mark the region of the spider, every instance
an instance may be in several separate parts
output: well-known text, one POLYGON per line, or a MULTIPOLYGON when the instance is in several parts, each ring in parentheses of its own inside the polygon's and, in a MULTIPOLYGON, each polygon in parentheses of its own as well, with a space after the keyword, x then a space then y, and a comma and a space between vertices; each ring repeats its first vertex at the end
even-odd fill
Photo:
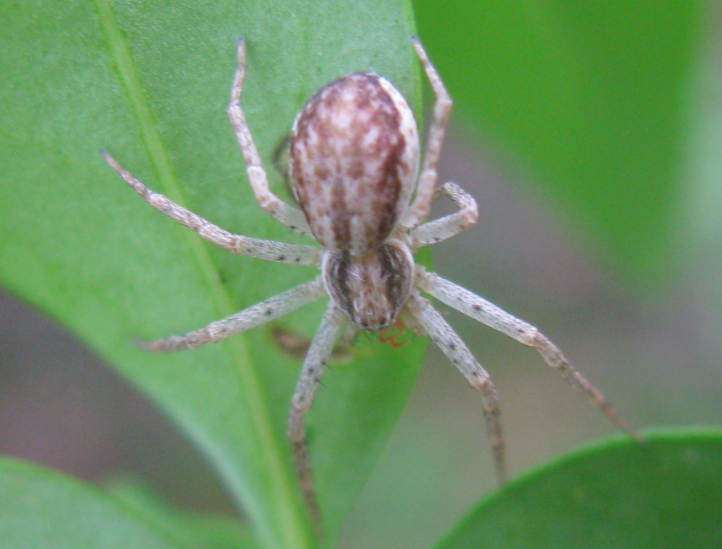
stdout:
POLYGON ((412 255, 420 248, 443 241, 476 224, 478 213, 476 201, 456 184, 448 182, 437 188, 437 166, 452 102, 441 79, 418 39, 410 39, 434 91, 435 102, 424 154, 420 163, 420 141, 413 112, 401 94, 389 81, 372 72, 356 72, 341 77, 322 88, 303 107, 293 123, 289 145, 289 176, 300 210, 286 204, 270 190, 266 174, 240 104, 245 72, 245 39, 239 39, 237 54, 238 65, 232 85, 228 115, 247 166, 247 175, 257 201, 266 212, 291 229, 314 238, 323 248, 257 239, 243 235, 232 234, 146 187, 107 152, 101 151, 107 163, 153 207, 198 233, 201 237, 236 253, 276 262, 319 266, 320 276, 198 330, 140 344, 151 351, 167 351, 197 347, 270 322, 328 294, 331 300, 306 355, 291 403, 288 426, 299 481, 312 516, 320 525, 320 517, 314 494, 303 422, 337 340, 362 331, 378 331, 403 324, 419 335, 427 335, 480 393, 499 480, 504 481, 504 449, 497 394, 489 376, 445 319, 422 294, 426 294, 484 324, 536 349, 546 362, 619 427, 641 439, 599 391, 571 365, 555 345, 531 325, 512 316, 486 300, 415 263, 412 255), (449 196, 459 211, 424 223, 435 197, 449 196))

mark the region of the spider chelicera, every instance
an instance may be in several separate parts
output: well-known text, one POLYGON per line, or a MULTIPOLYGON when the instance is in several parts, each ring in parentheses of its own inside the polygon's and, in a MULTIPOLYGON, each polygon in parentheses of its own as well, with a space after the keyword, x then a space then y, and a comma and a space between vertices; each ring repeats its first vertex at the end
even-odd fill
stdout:
POLYGON ((302 234, 313 236, 323 248, 264 240, 232 234, 149 189, 103 150, 104 159, 151 205, 211 242, 240 254, 283 263, 319 266, 319 277, 193 332, 141 344, 150 350, 165 351, 197 347, 264 324, 329 294, 329 306, 308 350, 292 400, 288 428, 300 482, 307 503, 318 524, 319 517, 313 489, 303 420, 339 336, 364 330, 378 331, 401 323, 420 335, 428 335, 481 395, 499 479, 504 480, 504 450, 497 395, 489 375, 442 316, 422 294, 427 295, 537 350, 545 361, 617 425, 639 439, 638 435, 594 386, 571 365, 555 345, 530 324, 516 318, 482 298, 415 263, 412 254, 421 247, 441 242, 476 223, 478 216, 476 201, 453 182, 437 187, 437 166, 452 102, 438 74, 417 38, 411 40, 435 94, 433 115, 419 172, 420 143, 414 115, 404 98, 389 81, 371 72, 350 73, 323 87, 305 104, 293 123, 289 146, 289 171, 291 186, 302 210, 289 206, 270 191, 267 177, 240 104, 245 71, 245 42, 241 37, 238 47, 238 65, 232 87, 228 114, 247 167, 247 175, 256 198, 262 208, 286 226, 302 234), (446 194, 458 207, 458 212, 424 223, 433 199, 446 194))

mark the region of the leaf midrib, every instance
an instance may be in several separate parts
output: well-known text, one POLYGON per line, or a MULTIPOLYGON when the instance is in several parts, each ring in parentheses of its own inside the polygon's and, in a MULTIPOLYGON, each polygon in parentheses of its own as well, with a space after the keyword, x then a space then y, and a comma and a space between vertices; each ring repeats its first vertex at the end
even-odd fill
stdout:
MULTIPOLYGON (((296 504, 295 483, 290 479, 278 438, 274 434, 269 406, 260 378, 255 370, 244 338, 234 337, 229 340, 232 359, 236 369, 239 388, 251 410, 250 417, 244 419, 250 422, 258 445, 266 450, 264 469, 269 471, 269 479, 277 496, 271 499, 277 505, 272 514, 279 517, 277 524, 283 525, 283 532, 275 532, 276 540, 284 547, 306 548, 309 544, 303 519, 296 504)), ((166 194, 182 205, 184 195, 173 170, 162 139, 158 131, 134 64, 132 55, 109 0, 94 0, 102 32, 106 37, 111 55, 126 91, 137 121, 142 139, 162 187, 166 194)), ((188 231, 183 231, 190 258, 195 261, 207 285, 214 307, 222 318, 233 313, 232 299, 220 281, 219 272, 210 255, 207 248, 197 235, 188 231)), ((242 487, 231 479, 229 487, 239 505, 244 501, 242 487)), ((246 492, 245 505, 250 508, 255 507, 255 498, 249 498, 246 492)))

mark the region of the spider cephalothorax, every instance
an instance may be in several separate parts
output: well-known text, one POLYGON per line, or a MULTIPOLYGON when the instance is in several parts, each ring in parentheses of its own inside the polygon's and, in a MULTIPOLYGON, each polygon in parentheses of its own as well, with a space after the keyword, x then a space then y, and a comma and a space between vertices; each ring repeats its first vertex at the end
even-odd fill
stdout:
POLYGON ((481 394, 499 477, 504 479, 504 450, 497 397, 489 376, 457 334, 421 293, 427 294, 473 318, 537 350, 545 361, 620 427, 639 437, 596 388, 574 369, 557 347, 534 327, 514 317, 480 297, 416 265, 412 255, 418 248, 443 241, 476 223, 478 215, 476 201, 453 182, 437 187, 437 166, 451 104, 450 97, 419 41, 413 38, 413 44, 437 97, 419 172, 420 145, 415 119, 407 102, 389 81, 373 73, 350 73, 325 86, 306 103, 293 124, 289 147, 289 171, 292 187, 302 210, 289 206, 270 191, 266 174, 239 102, 245 74, 245 41, 239 40, 238 65, 232 88, 228 113, 246 164, 249 181, 261 207, 283 224, 303 234, 311 234, 324 248, 270 241, 230 233, 151 190, 104 152, 105 159, 149 204, 213 242, 239 254, 285 263, 315 265, 322 271, 319 277, 193 332, 145 343, 146 348, 162 351, 196 347, 272 321, 328 293, 329 306, 307 352, 291 405, 288 428, 302 490, 318 524, 320 520, 314 496, 303 421, 339 334, 355 330, 382 330, 402 320, 420 334, 427 334, 481 394), (430 222, 424 222, 435 196, 446 195, 459 207, 457 212, 430 222))

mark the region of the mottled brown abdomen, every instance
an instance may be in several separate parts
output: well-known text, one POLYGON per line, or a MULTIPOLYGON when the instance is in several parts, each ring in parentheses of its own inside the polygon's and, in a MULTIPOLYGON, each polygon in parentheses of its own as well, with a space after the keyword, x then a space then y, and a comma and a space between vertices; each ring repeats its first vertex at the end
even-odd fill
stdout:
POLYGON ((388 81, 372 73, 353 73, 340 78, 324 87, 306 103, 294 122, 290 145, 289 169, 294 190, 314 236, 327 250, 348 252, 353 256, 360 256, 382 245, 396 225, 407 203, 418 173, 419 151, 418 130, 411 110, 403 98, 388 81))

